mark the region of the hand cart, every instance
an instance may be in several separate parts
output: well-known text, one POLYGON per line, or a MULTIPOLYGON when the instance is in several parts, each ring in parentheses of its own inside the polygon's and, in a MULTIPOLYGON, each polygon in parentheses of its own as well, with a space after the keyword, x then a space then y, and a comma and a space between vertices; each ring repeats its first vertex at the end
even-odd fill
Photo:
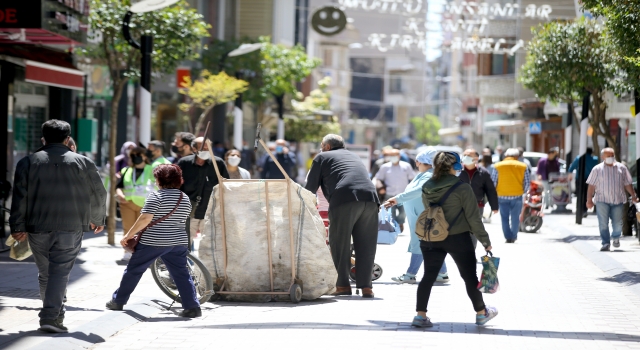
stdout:
POLYGON ((260 137, 261 124, 258 123, 254 148, 256 151, 259 143, 262 146, 283 174, 286 179, 224 179, 221 174, 214 157, 210 140, 205 140, 207 144, 219 183, 220 199, 220 220, 222 232, 222 243, 224 267, 224 277, 216 279, 216 284, 220 286, 220 290, 215 293, 222 295, 228 294, 243 295, 270 295, 272 298, 278 295, 289 295, 292 302, 297 303, 302 299, 302 281, 296 278, 294 237, 291 202, 291 182, 289 176, 261 138, 260 137), (269 262, 270 291, 235 292, 231 291, 225 291, 225 285, 228 278, 227 271, 227 264, 228 260, 227 251, 225 221, 224 200, 225 188, 223 184, 228 182, 264 182, 265 184, 267 227, 267 250, 269 262), (290 245, 291 267, 291 283, 288 291, 274 291, 274 284, 272 250, 272 237, 270 224, 269 199, 269 183, 287 182, 287 189, 289 228, 290 245))

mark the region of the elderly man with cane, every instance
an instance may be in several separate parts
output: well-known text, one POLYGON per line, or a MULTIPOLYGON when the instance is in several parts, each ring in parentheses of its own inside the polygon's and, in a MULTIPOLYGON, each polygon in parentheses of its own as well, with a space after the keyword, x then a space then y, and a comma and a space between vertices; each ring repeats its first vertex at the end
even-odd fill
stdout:
POLYGON ((338 273, 337 289, 334 295, 352 295, 349 277, 351 254, 351 238, 353 237, 355 256, 357 262, 356 279, 356 289, 362 289, 362 298, 373 298, 374 294, 372 290, 372 274, 377 244, 377 229, 378 213, 380 204, 375 187, 369 178, 368 172, 357 155, 345 149, 344 140, 340 135, 328 134, 323 139, 321 145, 322 152, 317 155, 313 161, 307 180, 306 189, 315 194, 320 186, 322 191, 329 203, 329 240, 332 257, 338 273))

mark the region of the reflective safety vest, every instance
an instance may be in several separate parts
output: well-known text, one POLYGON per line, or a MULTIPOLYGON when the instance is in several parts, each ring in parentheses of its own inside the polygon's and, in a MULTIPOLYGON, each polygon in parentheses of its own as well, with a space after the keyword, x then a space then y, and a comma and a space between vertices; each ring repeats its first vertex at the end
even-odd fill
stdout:
POLYGON ((151 165, 152 169, 154 169, 158 166, 162 164, 173 164, 163 156, 160 157, 154 161, 153 161, 151 165))
POLYGON ((138 206, 143 207, 149 193, 155 191, 155 180, 153 175, 152 166, 147 164, 144 169, 142 176, 136 179, 135 176, 136 171, 132 168, 126 167, 120 172, 123 174, 123 183, 124 187, 123 192, 127 201, 131 201, 138 206))

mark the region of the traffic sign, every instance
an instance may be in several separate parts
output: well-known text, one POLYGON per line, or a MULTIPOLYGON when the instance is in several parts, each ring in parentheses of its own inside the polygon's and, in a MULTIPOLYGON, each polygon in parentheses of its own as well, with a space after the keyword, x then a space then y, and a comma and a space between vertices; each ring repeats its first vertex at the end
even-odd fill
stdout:
POLYGON ((529 125, 529 134, 540 134, 542 130, 541 126, 541 122, 530 122, 529 125))

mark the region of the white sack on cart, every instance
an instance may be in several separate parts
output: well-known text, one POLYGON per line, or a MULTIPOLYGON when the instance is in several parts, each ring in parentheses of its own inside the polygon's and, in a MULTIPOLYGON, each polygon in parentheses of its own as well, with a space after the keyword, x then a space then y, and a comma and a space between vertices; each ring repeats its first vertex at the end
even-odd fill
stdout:
MULTIPOLYGON (((225 291, 264 292, 270 291, 269 265, 267 245, 267 220, 265 182, 234 182, 224 182, 224 210, 226 230, 227 260, 227 280, 225 286, 225 291)), ((302 281, 303 299, 312 300, 335 291, 337 275, 326 241, 324 224, 316 208, 316 197, 311 193, 291 180, 291 197, 294 240, 294 258, 297 268, 297 279, 302 281)), ((286 182, 268 182, 268 197, 271 238, 274 290, 288 292, 291 284, 290 236, 289 231, 287 188, 286 182)), ((205 226, 198 252, 199 256, 215 280, 224 277, 224 258, 220 203, 220 185, 217 185, 211 197, 205 219, 205 226)), ((228 294, 224 296, 229 300, 264 301, 267 295, 238 295, 228 294)), ((288 295, 278 299, 288 300, 288 295)))

